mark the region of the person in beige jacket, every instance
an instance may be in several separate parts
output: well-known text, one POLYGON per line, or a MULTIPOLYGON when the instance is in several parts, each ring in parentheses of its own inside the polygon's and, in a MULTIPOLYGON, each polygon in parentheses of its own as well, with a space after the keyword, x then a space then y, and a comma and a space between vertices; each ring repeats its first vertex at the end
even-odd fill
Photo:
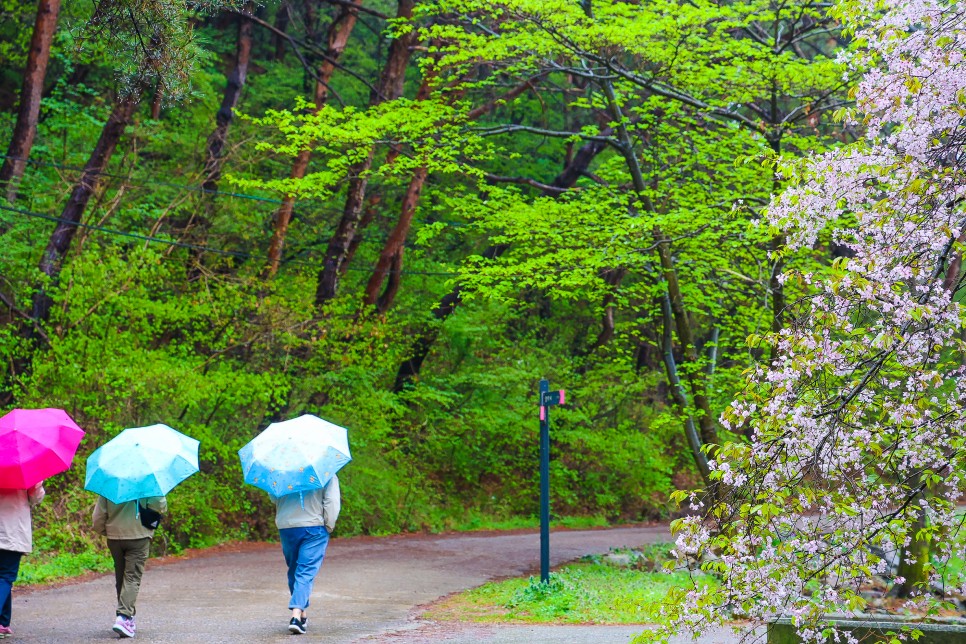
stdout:
POLYGON ((155 529, 143 525, 139 505, 162 514, 167 511, 166 497, 153 497, 116 504, 103 497, 99 497, 93 512, 92 523, 96 532, 107 537, 107 544, 114 562, 117 599, 115 623, 112 629, 122 637, 134 637, 136 632, 135 617, 137 600, 145 563, 149 553, 150 545, 155 529))
POLYGON ((31 508, 39 503, 45 497, 45 491, 41 482, 26 490, 4 489, 0 490, 0 638, 12 636, 10 625, 12 616, 12 587, 18 576, 21 558, 32 551, 32 535, 31 508))
POLYGON ((282 549, 288 570, 288 585, 291 595, 289 604, 292 614, 289 624, 289 631, 293 634, 305 634, 307 622, 306 611, 309 605, 314 581, 322 565, 330 534, 334 530, 341 506, 339 479, 334 475, 324 488, 272 498, 276 505, 276 525, 279 530, 282 549))

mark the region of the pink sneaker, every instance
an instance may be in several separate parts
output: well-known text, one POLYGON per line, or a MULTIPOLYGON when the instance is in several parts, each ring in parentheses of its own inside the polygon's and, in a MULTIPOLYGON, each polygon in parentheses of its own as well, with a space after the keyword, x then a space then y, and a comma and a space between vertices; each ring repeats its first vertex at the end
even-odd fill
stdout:
POLYGON ((4 626, 0 625, 0 639, 7 637, 12 637, 13 632, 9 626, 4 626))
POLYGON ((131 618, 120 615, 118 615, 114 624, 112 630, 122 637, 131 638, 135 637, 136 627, 133 618, 131 618))

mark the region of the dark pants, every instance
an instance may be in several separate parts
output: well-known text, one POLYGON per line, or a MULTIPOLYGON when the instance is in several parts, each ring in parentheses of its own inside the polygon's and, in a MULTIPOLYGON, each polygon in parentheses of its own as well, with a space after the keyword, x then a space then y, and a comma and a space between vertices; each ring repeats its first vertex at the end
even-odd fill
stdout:
POLYGON ((23 553, 5 550, 0 550, 0 600, 2 600, 2 605, 0 605, 0 626, 10 627, 12 606, 12 587, 18 576, 20 561, 23 553))
POLYGON ((117 597, 117 603, 116 614, 134 618, 136 611, 135 607, 145 563, 149 553, 151 538, 147 537, 140 539, 120 540, 108 539, 107 543, 114 562, 117 597))

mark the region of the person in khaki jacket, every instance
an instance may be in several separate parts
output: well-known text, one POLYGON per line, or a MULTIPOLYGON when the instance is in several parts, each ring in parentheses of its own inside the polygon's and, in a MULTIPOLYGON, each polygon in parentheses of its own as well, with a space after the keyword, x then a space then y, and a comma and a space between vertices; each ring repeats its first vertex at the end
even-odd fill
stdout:
POLYGON ((289 624, 289 631, 293 634, 305 634, 307 625, 306 611, 309 605, 314 581, 321 567, 331 532, 334 530, 341 506, 339 479, 334 475, 324 488, 271 498, 276 505, 276 525, 279 530, 281 544, 288 571, 288 585, 291 595, 289 604, 292 614, 289 624))
POLYGON ((154 529, 143 525, 139 503, 150 510, 162 514, 167 511, 166 497, 151 497, 140 501, 136 500, 116 504, 103 497, 99 497, 93 512, 93 527, 96 532, 107 537, 107 544, 112 556, 114 564, 117 596, 116 619, 112 629, 122 637, 134 637, 136 633, 135 617, 136 611, 135 607, 145 563, 148 556, 154 529))
POLYGON ((26 490, 6 489, 0 490, 0 638, 11 637, 13 633, 10 627, 12 612, 12 587, 18 577, 20 561, 23 555, 32 552, 32 542, 31 508, 39 503, 45 497, 45 491, 41 482, 26 490))

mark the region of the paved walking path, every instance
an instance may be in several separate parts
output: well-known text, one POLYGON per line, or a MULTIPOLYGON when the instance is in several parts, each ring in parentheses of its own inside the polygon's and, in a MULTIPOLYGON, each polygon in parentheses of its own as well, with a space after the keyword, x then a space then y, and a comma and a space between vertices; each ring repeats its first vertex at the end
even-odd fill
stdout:
MULTIPOLYGON (((332 540, 308 610, 309 633, 295 640, 305 642, 413 644, 423 642, 534 644, 540 642, 628 642, 643 627, 494 627, 469 624, 437 624, 418 621, 418 607, 492 579, 531 574, 538 563, 539 535, 530 532, 347 538, 332 540)), ((278 544, 242 544, 169 561, 149 560, 138 602, 138 641, 153 643, 294 642, 287 631, 288 599, 282 555, 278 544)), ((111 641, 117 637, 110 629, 114 618, 113 574, 52 588, 15 590, 13 616, 14 642, 54 643, 111 641)), ((664 526, 554 532, 551 537, 553 565, 616 547, 634 547, 670 538, 664 526)), ((727 635, 701 640, 707 644, 733 641, 727 635)))

